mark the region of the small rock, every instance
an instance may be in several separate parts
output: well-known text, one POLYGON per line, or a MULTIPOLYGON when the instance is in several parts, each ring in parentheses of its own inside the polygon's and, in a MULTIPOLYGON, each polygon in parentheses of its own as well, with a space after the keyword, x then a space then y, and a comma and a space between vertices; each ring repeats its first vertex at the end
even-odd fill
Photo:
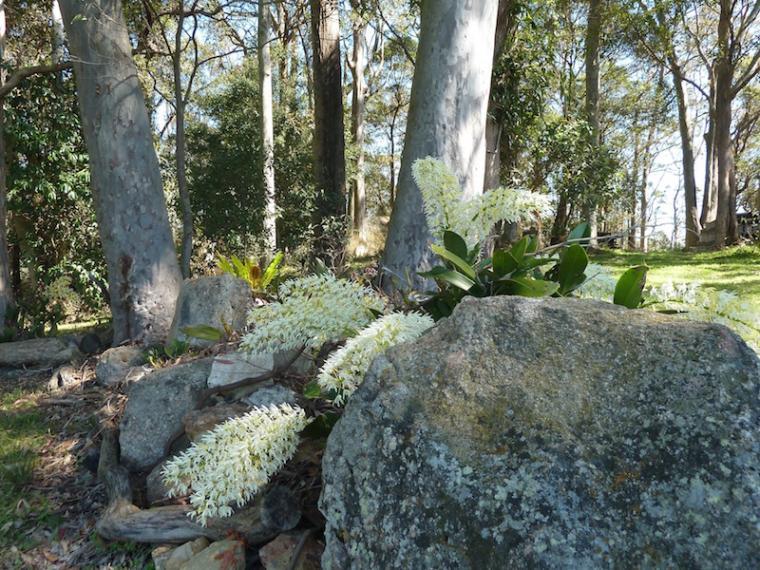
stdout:
MULTIPOLYGON (((245 570, 245 552, 243 542, 232 540, 223 540, 215 542, 194 556, 182 566, 182 570, 245 570)), ((172 570, 168 568, 165 570, 172 570)))
POLYGON ((36 366, 41 367, 54 367, 72 361, 81 355, 75 340, 65 337, 48 337, 12 342, 0 343, 0 367, 19 368, 36 366))
POLYGON ((248 310, 252 307, 253 300, 249 285, 244 281, 228 274, 213 276, 208 276, 184 281, 177 302, 176 309, 169 336, 169 342, 176 340, 185 341, 194 347, 207 347, 213 342, 187 336, 182 332, 185 327, 203 325, 221 329, 225 325, 238 332, 242 332, 246 326, 248 310))
POLYGON ((240 416, 246 413, 250 408, 244 404, 236 403, 231 404, 220 404, 199 410, 192 411, 185 415, 183 422, 187 436, 193 442, 197 441, 201 435, 209 431, 219 424, 223 423, 229 419, 240 416))
POLYGON ((166 570, 166 562, 169 558, 175 547, 171 545, 162 545, 155 548, 151 553, 152 558, 155 570, 166 570))
POLYGON ((179 570, 185 567, 186 563, 209 546, 208 538, 203 537, 199 538, 181 545, 173 550, 169 555, 165 562, 164 570, 179 570))
POLYGON ((58 368, 52 375, 48 383, 48 387, 52 391, 60 390, 68 388, 79 383, 81 378, 77 369, 70 365, 65 365, 58 368))
POLYGON ((304 536, 304 532, 282 534, 259 550, 259 555, 265 570, 321 570, 320 560, 325 546, 311 536, 304 536), (298 558, 293 565, 292 559, 302 541, 303 545, 298 553, 298 558))
POLYGON ((92 332, 90 332, 83 335, 78 344, 80 351, 84 354, 89 356, 97 353, 101 351, 103 347, 102 341, 98 335, 92 332))
POLYGON ((197 405, 205 387, 211 364, 210 358, 191 361, 175 366, 154 371, 139 382, 130 385, 127 404, 121 421, 119 438, 122 464, 134 471, 140 471, 152 466, 163 458, 166 446, 182 426, 182 418, 197 405))
MULTIPOLYGON (((240 381, 247 378, 256 377, 271 372, 288 364, 296 355, 296 351, 286 351, 274 353, 250 354, 240 351, 216 356, 215 356, 208 382, 209 388, 224 386, 240 381)), ((300 374, 307 374, 313 367, 313 360, 302 354, 291 365, 290 371, 300 374)))
POLYGON ((251 406, 256 407, 262 407, 287 403, 292 405, 297 403, 297 395, 293 390, 281 385, 273 385, 260 388, 256 390, 245 398, 244 401, 251 406))
POLYGON ((169 495, 169 489, 164 483, 161 473, 166 463, 166 459, 154 467, 146 478, 146 497, 149 504, 152 505, 163 502, 170 498, 169 495))
MULTIPOLYGON (((125 381, 134 367, 139 367, 146 362, 144 351, 140 347, 132 345, 113 347, 105 351, 99 358, 95 369, 97 382, 101 385, 106 386, 111 386, 125 381)), ((133 375, 131 380, 136 379, 133 375)))

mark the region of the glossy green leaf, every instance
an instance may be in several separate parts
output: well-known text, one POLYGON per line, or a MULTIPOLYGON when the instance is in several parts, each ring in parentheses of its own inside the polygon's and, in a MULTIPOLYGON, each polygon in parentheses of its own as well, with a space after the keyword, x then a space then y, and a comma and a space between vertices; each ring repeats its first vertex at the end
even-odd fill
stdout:
POLYGON ((492 260, 492 265, 494 273, 498 278, 500 278, 510 274, 518 268, 518 263, 509 251, 500 249, 494 251, 492 260))
POLYGON ((566 295, 583 283, 585 279, 584 273, 589 261, 588 256, 583 247, 577 244, 572 244, 565 250, 559 263, 557 274, 557 280, 560 286, 559 292, 563 295, 566 295))
POLYGON ((559 288, 559 284, 552 281, 538 280, 525 277, 515 277, 504 282, 504 290, 507 294, 528 297, 543 297, 550 296, 557 292, 559 288))
POLYGON ((469 291, 473 286, 475 282, 459 272, 450 270, 446 272, 437 274, 436 279, 440 280, 465 291, 469 291))
POLYGON ((457 256, 465 260, 469 258, 467 245, 463 238, 456 233, 448 230, 443 233, 443 240, 445 248, 457 256))
POLYGON ((527 235, 513 245, 510 251, 511 254, 518 263, 521 263, 524 257, 529 245, 530 239, 527 235))
POLYGON ((309 399, 313 399, 320 398, 322 394, 322 388, 315 379, 304 386, 304 396, 309 399))
POLYGON ((629 268, 619 279, 616 285, 614 296, 614 304, 623 306, 632 309, 638 308, 641 304, 643 299, 642 295, 646 280, 647 272, 649 268, 645 265, 641 265, 629 268))
POLYGON ((459 256, 440 246, 433 244, 431 247, 432 251, 442 258, 450 262, 465 275, 473 281, 476 279, 476 274, 472 266, 459 256))
POLYGON ((190 337, 213 342, 218 342, 224 338, 224 331, 215 327, 208 325, 195 325, 182 328, 181 332, 187 336, 190 337))
POLYGON ((567 241, 571 243, 575 242, 579 242, 579 240, 584 240, 579 243, 584 243, 591 235, 591 228, 589 224, 584 222, 575 227, 568 235, 567 241))

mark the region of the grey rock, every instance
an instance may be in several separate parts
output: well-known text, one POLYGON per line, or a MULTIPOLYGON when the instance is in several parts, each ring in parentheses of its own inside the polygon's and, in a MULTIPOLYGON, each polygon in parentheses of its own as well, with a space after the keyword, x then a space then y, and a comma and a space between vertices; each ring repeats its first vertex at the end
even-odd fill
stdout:
POLYGON ((293 390, 281 385, 273 385, 260 388, 253 392, 244 399, 245 403, 253 407, 264 407, 274 405, 279 405, 285 403, 293 405, 297 403, 298 396, 293 390))
POLYGON ((81 356, 76 343, 73 339, 65 337, 48 337, 20 341, 0 343, 0 367, 16 368, 29 367, 54 367, 73 361, 81 356))
MULTIPOLYGON (((240 351, 216 356, 208 380, 208 387, 222 387, 240 381, 246 378, 255 377, 268 373, 285 366, 296 356, 297 351, 286 351, 274 353, 250 354, 240 351)), ((308 374, 313 368, 313 360, 301 353, 293 363, 289 371, 299 374, 308 374)))
POLYGON ((196 406, 205 387, 211 364, 211 358, 205 358, 154 371, 139 382, 131 384, 128 393, 128 400, 120 426, 120 435, 121 461, 131 471, 140 471, 152 466, 163 458, 166 445, 182 426, 183 417, 196 406))
POLYGON ((155 505, 163 503, 170 499, 169 489, 164 483, 161 473, 166 463, 166 460, 160 462, 151 470, 146 479, 146 499, 150 505, 155 505))
POLYGON ((133 369, 142 370, 141 365, 145 364, 146 360, 145 354, 142 348, 134 345, 128 345, 111 348, 102 353, 98 359, 95 370, 97 382, 101 385, 106 386, 111 386, 129 380, 134 381, 137 375, 133 369))
POLYGON ((224 324, 239 332, 244 330, 247 320, 247 315, 253 301, 250 288, 246 282, 228 274, 209 276, 184 281, 177 302, 175 314, 170 330, 169 341, 179 340, 188 342, 193 347, 208 347, 212 342, 186 336, 181 330, 189 326, 206 325, 221 329, 224 324))
POLYGON ((164 570, 180 570, 196 555, 205 549, 209 546, 209 540, 205 537, 201 537, 192 541, 184 543, 173 550, 165 561, 164 566, 164 570))
POLYGON ((70 365, 63 365, 54 371, 48 383, 48 387, 51 391, 64 390, 73 387, 81 382, 81 377, 78 370, 74 367, 70 365))
POLYGON ((760 424, 758 400, 760 361, 740 338, 723 326, 682 320, 646 310, 629 310, 594 301, 502 297, 464 300, 453 313, 416 342, 397 347, 376 359, 328 440, 323 462, 324 489, 319 506, 327 519, 324 568, 756 568, 760 566, 760 424))
POLYGON ((190 440, 194 442, 198 441, 203 434, 209 431, 218 425, 230 419, 241 416, 250 410, 249 406, 236 402, 234 403, 222 403, 198 410, 194 410, 185 415, 183 422, 186 434, 190 440))

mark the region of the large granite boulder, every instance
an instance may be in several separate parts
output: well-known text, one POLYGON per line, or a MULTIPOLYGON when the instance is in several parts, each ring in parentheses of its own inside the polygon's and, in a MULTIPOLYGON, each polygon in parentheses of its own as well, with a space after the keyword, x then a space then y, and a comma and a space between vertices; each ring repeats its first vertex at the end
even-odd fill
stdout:
POLYGON ((191 346, 202 347, 210 345, 210 341, 187 336, 182 332, 184 328, 191 326, 206 325, 221 329, 225 324, 236 331, 242 331, 246 325, 248 312, 252 306, 253 299, 249 285, 244 281, 229 274, 214 275, 184 281, 177 302, 175 314, 170 330, 169 341, 179 340, 188 342, 191 346))
POLYGON ((644 310, 633 311, 589 300, 502 298, 467 299, 446 319, 416 342, 395 348, 376 360, 330 436, 323 462, 324 488, 320 506, 327 520, 324 568, 760 568, 760 424, 758 400, 760 361, 744 342, 723 326, 690 322, 644 310))
POLYGON ((196 407, 206 387, 206 382, 210 371, 212 358, 205 358, 167 368, 157 370, 137 382, 130 385, 127 404, 120 425, 120 438, 121 462, 131 471, 142 471, 152 466, 164 457, 167 444, 183 429, 183 417, 196 407))

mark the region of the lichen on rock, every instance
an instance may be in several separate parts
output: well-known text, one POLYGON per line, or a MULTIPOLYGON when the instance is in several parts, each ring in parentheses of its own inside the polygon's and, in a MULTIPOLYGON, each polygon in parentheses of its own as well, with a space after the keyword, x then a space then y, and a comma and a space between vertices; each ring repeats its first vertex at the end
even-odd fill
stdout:
POLYGON ((325 568, 428 568, 757 567, 760 560, 760 450, 758 411, 759 360, 743 341, 723 326, 684 321, 647 311, 631 311, 596 301, 500 297, 487 299, 468 298, 446 319, 417 341, 392 349, 376 360, 329 439, 323 463, 324 488, 320 506, 327 519, 325 568))

